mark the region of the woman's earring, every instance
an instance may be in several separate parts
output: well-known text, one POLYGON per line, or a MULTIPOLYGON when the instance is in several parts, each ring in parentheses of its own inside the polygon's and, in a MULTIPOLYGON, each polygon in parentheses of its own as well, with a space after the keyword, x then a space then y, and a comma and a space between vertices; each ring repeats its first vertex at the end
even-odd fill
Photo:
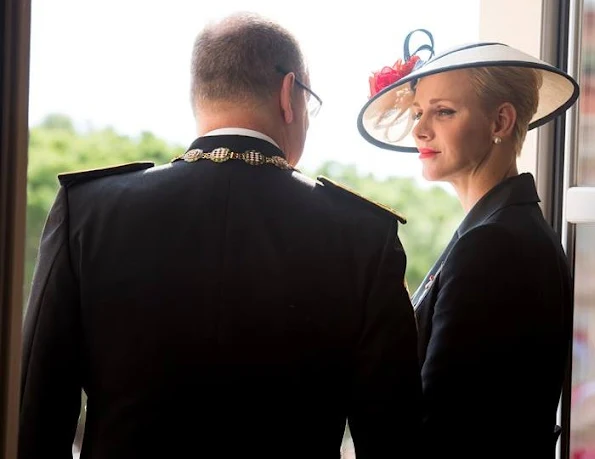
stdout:
POLYGON ((502 139, 499 137, 497 136, 493 138, 493 143, 497 145, 501 143, 502 139))

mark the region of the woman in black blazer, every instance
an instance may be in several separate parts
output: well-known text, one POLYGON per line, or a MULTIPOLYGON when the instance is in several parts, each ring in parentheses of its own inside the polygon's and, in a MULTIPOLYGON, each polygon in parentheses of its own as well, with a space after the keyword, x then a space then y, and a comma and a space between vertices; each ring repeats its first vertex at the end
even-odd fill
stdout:
POLYGON ((467 214, 454 236, 412 298, 418 325, 423 392, 424 434, 419 457, 494 458, 554 458, 558 429, 556 425, 557 408, 569 356, 572 316, 572 283, 568 264, 559 239, 543 217, 533 175, 518 172, 516 164, 527 130, 542 125, 569 108, 578 99, 578 85, 571 77, 552 66, 501 43, 483 43, 457 48, 434 58, 432 36, 424 30, 432 42, 409 56, 407 38, 404 60, 370 77, 371 96, 359 115, 358 126, 363 137, 381 148, 418 153, 426 180, 450 182, 467 214), (432 54, 425 64, 419 57, 426 50, 432 54))

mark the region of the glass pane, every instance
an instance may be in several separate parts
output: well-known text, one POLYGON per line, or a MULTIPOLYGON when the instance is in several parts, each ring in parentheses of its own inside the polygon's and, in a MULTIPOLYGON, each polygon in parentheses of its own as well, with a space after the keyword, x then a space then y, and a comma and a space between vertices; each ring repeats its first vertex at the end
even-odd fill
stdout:
POLYGON ((578 171, 578 184, 584 186, 595 186, 595 2, 585 1, 584 8, 582 46, 582 56, 580 80, 581 86, 581 95, 579 101, 579 130, 578 171))
POLYGON ((595 458, 595 283, 593 283, 593 273, 595 273, 595 224, 582 224, 577 226, 575 270, 575 302, 572 387, 571 418, 571 459, 582 459, 595 458))
MULTIPOLYGON (((595 283, 591 280, 595 269, 595 224, 581 224, 577 226, 575 254, 575 304, 572 383, 570 459, 582 459, 595 458, 595 283)), ((581 96, 579 100, 579 138, 577 172, 578 184, 582 186, 595 186, 595 2, 584 1, 582 48, 582 56, 580 80, 581 84, 581 96)))

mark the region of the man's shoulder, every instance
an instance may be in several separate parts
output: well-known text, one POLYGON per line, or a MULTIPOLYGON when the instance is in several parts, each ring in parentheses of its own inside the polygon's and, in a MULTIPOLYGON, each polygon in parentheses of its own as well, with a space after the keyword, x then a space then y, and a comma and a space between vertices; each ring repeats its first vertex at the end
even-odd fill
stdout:
POLYGON ((154 162, 132 162, 100 168, 82 170, 66 173, 62 173, 58 175, 58 179, 61 186, 66 187, 70 187, 76 184, 89 182, 103 177, 128 174, 135 172, 144 170, 155 166, 154 162))
POLYGON ((340 205, 344 205, 351 209, 358 210, 376 215, 380 218, 395 220, 404 225, 407 221, 403 216, 393 209, 385 205, 372 200, 366 197, 344 185, 339 183, 324 176, 318 176, 317 181, 322 192, 329 195, 330 199, 340 205))

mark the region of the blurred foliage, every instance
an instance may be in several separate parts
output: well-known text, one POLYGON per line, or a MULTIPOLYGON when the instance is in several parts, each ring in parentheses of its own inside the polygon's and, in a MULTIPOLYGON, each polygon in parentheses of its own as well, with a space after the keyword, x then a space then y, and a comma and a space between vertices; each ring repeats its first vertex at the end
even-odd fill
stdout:
MULTIPOLYGON (((27 297, 37 254, 42 229, 58 188, 57 173, 102 167, 134 161, 152 161, 158 164, 167 163, 175 156, 183 152, 184 147, 170 144, 147 131, 134 138, 119 134, 111 128, 93 129, 84 132, 78 131, 69 117, 57 113, 49 116, 39 125, 30 129, 28 175, 25 298, 27 297)), ((408 261, 406 278, 411 293, 413 293, 448 241, 464 215, 456 198, 439 187, 421 187, 414 178, 391 177, 380 180, 371 175, 360 174, 354 165, 345 165, 328 161, 317 170, 307 174, 311 176, 324 175, 351 188, 364 196, 393 208, 407 218, 408 223, 400 227, 399 234, 406 251, 408 261)))

